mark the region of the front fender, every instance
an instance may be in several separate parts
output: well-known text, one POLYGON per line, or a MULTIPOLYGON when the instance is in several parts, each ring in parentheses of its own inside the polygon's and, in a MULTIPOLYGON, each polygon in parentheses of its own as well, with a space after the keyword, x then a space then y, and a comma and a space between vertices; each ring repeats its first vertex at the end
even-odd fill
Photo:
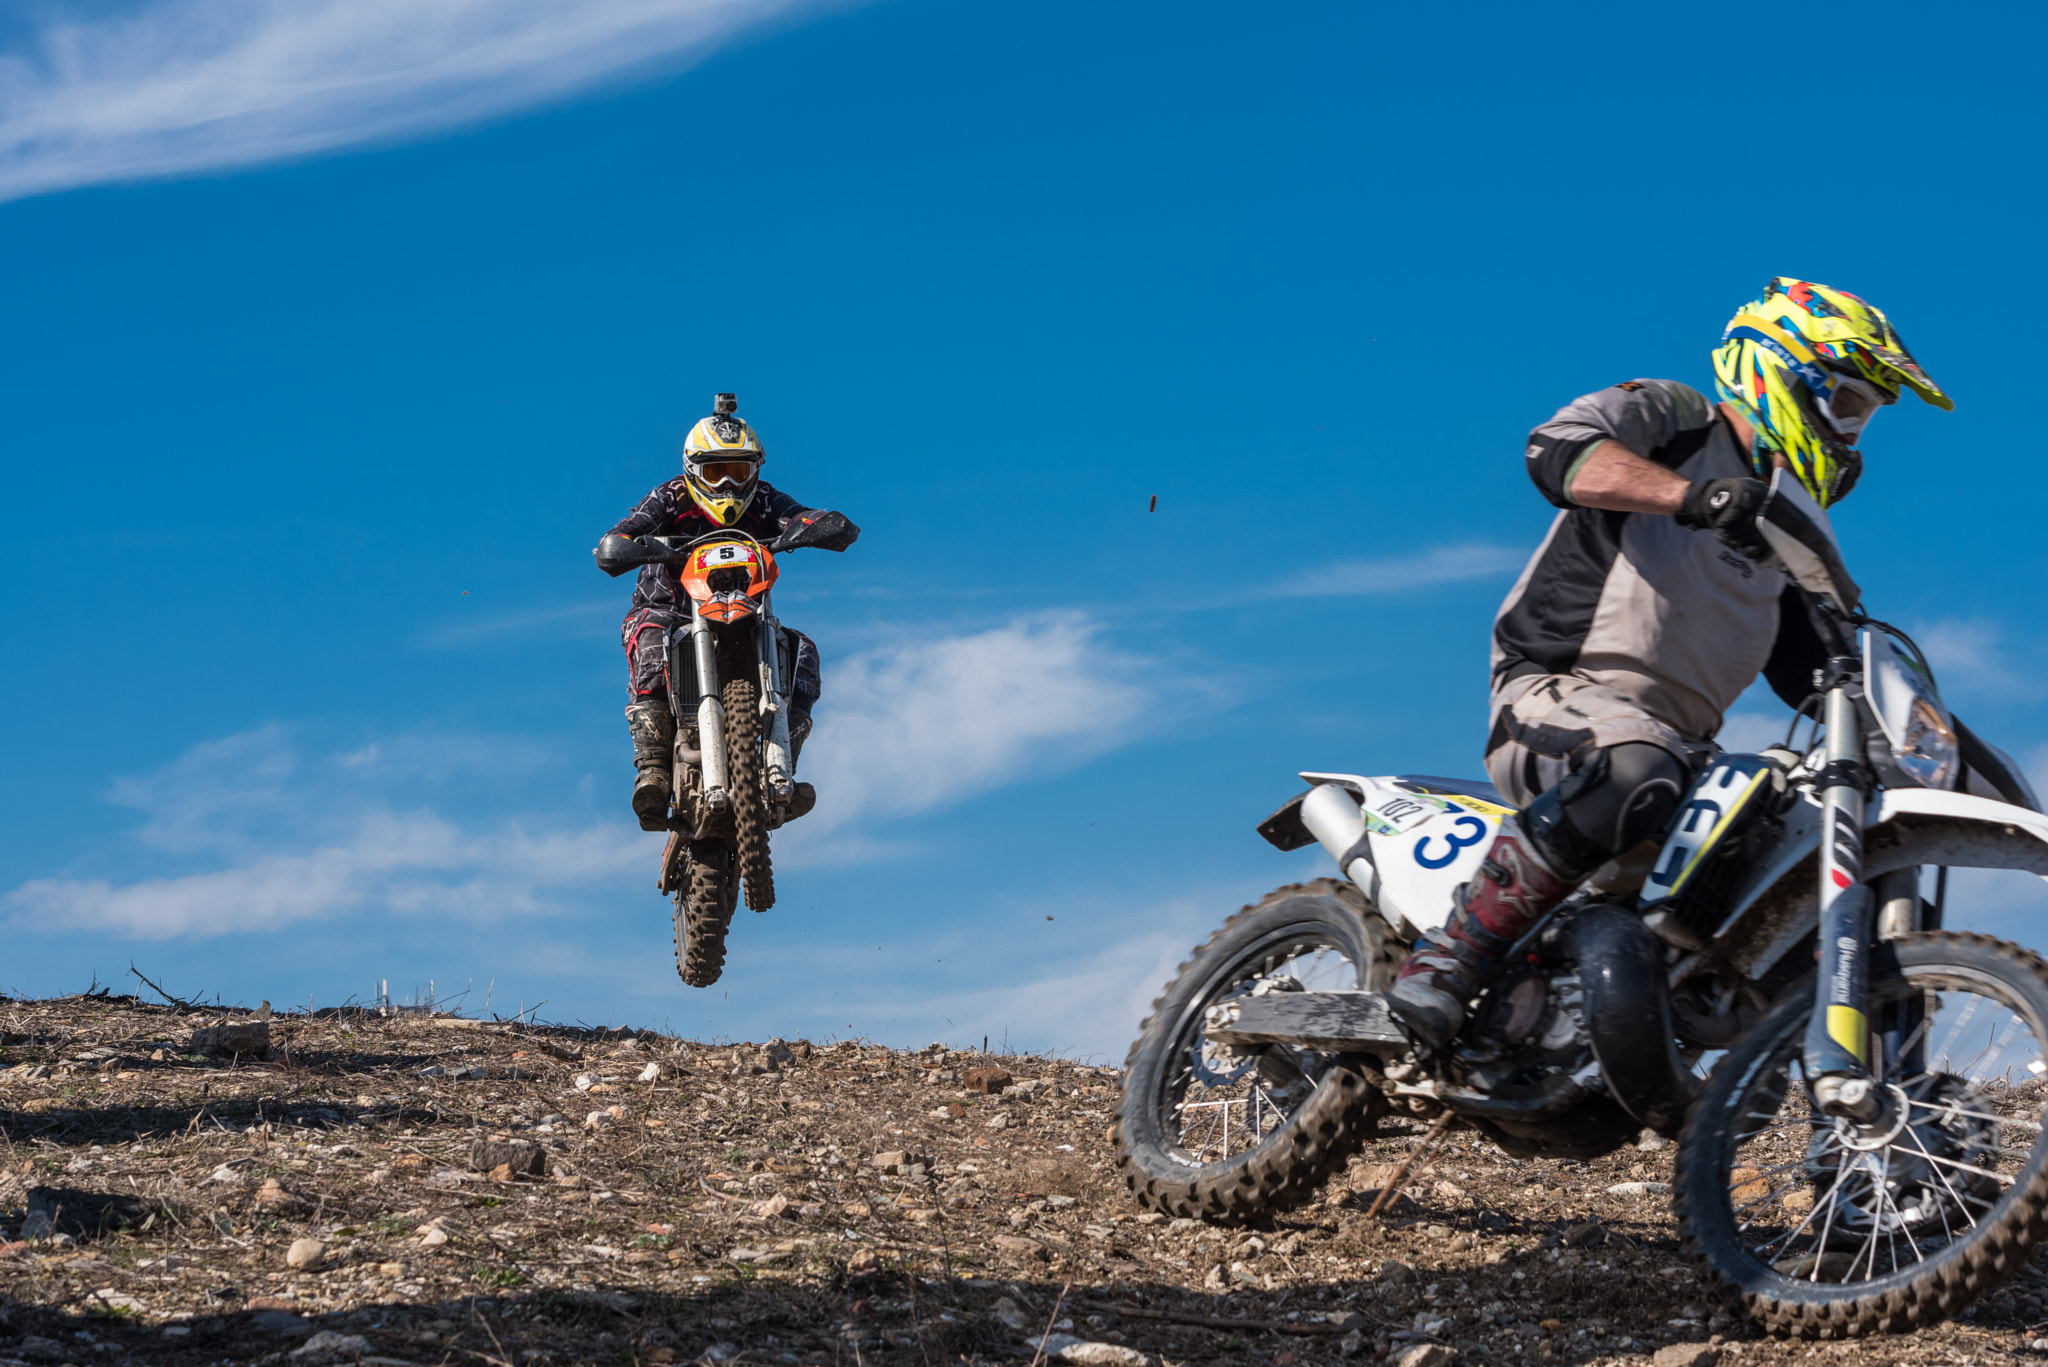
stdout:
MULTIPOLYGON (((1863 871, 1867 882, 1894 871, 1917 866, 2012 869, 2048 878, 2048 815, 1994 799, 1930 789, 1902 788, 1880 791, 1866 805, 1863 871)), ((1817 807, 1807 799, 1787 817, 1787 836, 1715 935, 1721 955, 1753 979, 1762 977, 1813 928, 1818 912, 1817 819, 1801 819, 1809 811, 1817 818, 1817 807)))

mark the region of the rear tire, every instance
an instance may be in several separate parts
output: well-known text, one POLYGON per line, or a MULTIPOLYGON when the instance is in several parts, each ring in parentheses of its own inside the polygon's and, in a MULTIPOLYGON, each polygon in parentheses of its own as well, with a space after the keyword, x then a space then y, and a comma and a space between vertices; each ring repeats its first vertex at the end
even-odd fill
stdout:
POLYGON ((1314 988, 1386 991, 1401 956, 1392 932, 1354 887, 1333 878, 1279 889, 1230 918, 1183 966, 1156 1002, 1127 1060, 1125 1092, 1114 1134, 1116 1162, 1138 1203, 1160 1212, 1229 1224, 1243 1223, 1300 1205, 1372 1135, 1387 1105, 1364 1059, 1269 1047, 1243 1061, 1218 1056, 1203 1036, 1203 1015, 1212 1004, 1247 992, 1260 978, 1295 976, 1313 966, 1314 988), (1241 1107, 1243 1147, 1233 1153, 1232 1107, 1241 1107))
POLYGON ((675 896, 674 930, 677 971, 685 985, 706 988, 720 979, 724 962, 727 933, 735 907, 734 888, 736 873, 732 846, 722 839, 691 841, 688 874, 675 896))

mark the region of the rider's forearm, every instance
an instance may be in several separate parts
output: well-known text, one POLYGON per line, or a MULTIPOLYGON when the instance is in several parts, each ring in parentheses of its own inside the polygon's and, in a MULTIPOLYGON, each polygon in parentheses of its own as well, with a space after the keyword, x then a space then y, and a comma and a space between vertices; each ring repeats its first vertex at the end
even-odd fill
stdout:
POLYGON ((1567 483, 1566 494, 1576 505, 1609 511, 1673 515, 1679 513, 1690 482, 1674 472, 1643 457, 1610 439, 1596 444, 1580 458, 1567 483))

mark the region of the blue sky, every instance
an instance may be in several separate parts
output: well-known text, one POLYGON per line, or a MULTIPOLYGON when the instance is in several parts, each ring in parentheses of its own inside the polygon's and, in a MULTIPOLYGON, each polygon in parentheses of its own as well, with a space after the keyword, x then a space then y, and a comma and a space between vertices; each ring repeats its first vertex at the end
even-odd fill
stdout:
MULTIPOLYGON (((1863 6, 1811 45, 1721 7, 1450 7, 1017 4, 180 0, 12 9, 0 23, 0 367, 9 495, 0 505, 0 708, 0 988, 48 994, 142 970, 175 989, 281 1003, 474 982, 471 1006, 664 1026, 695 1035, 980 1039, 1118 1057, 1156 985, 1225 913, 1327 861, 1274 854, 1250 830, 1310 768, 1477 773, 1490 614, 1550 515, 1519 469, 1526 430, 1574 395, 1636 375, 1709 383, 1706 355, 1726 317, 1775 273, 1826 280, 1885 306, 1958 411, 1904 403, 1872 424, 1868 476, 1837 522, 1874 609, 1920 632, 1960 713, 2038 770, 2048 739, 2040 638, 2038 398, 2042 123, 2029 100, 2039 12, 1863 6), (778 844, 780 906, 738 922, 725 981, 695 993, 675 980, 653 842, 632 826, 617 623, 627 592, 589 564, 596 537, 675 467, 680 436, 728 388, 765 437, 770 481, 865 527, 851 554, 790 559, 779 611, 822 644, 826 688, 805 767, 824 797, 778 844)), ((2033 883, 1974 881, 1968 922, 2044 945, 2033 883)), ((1783 713, 1766 695, 1745 701, 1731 735, 1758 736, 1783 713)))

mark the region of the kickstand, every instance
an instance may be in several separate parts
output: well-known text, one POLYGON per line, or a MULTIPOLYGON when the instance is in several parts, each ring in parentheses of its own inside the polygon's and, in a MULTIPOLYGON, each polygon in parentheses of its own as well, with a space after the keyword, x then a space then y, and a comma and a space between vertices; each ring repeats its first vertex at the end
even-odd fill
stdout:
POLYGON ((1422 1141, 1399 1168, 1394 1177, 1385 1184, 1367 1214, 1367 1218, 1375 1218, 1395 1197, 1417 1167, 1426 1159, 1456 1122, 1455 1115, 1447 1111, 1438 1117, 1424 1136, 1422 1141))

